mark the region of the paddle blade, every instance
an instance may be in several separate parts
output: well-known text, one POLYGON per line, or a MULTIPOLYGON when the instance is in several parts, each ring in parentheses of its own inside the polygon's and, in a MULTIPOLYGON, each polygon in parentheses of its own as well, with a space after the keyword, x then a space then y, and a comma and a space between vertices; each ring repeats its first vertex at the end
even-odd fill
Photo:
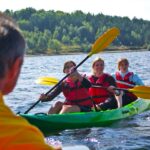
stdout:
POLYGON ((37 84, 46 85, 54 85, 58 83, 60 81, 56 78, 52 77, 41 77, 37 79, 36 82, 37 84))
POLYGON ((90 56, 94 54, 98 53, 103 50, 107 47, 109 46, 109 45, 120 33, 119 29, 115 27, 112 28, 108 30, 101 36, 96 40, 92 47, 92 49, 88 56, 90 56))
POLYGON ((132 89, 127 90, 133 93, 138 97, 145 99, 149 99, 150 101, 150 86, 136 86, 132 89))

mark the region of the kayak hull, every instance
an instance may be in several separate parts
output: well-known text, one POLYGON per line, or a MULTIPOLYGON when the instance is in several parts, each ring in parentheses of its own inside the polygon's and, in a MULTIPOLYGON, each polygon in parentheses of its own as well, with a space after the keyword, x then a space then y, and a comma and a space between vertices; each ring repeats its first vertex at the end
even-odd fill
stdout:
POLYGON ((145 100, 139 99, 141 100, 138 100, 121 108, 117 109, 110 110, 97 112, 88 112, 84 113, 82 112, 78 113, 74 113, 62 114, 61 115, 57 114, 46 115, 42 114, 37 115, 29 114, 19 114, 26 119, 32 124, 36 126, 42 131, 45 136, 49 135, 55 132, 67 129, 76 129, 81 128, 96 127, 100 127, 109 126, 116 121, 122 119, 135 115, 150 109, 150 100, 145 100))

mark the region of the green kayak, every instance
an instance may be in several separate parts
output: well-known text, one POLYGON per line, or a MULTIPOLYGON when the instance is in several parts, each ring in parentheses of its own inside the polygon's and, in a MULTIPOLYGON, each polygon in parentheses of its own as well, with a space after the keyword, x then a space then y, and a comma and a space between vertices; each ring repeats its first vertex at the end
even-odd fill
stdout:
POLYGON ((117 109, 110 110, 97 112, 76 113, 60 114, 62 115, 56 114, 49 115, 43 114, 37 114, 39 115, 33 114, 20 114, 21 116, 25 118, 32 124, 36 126, 42 131, 45 136, 49 135, 54 132, 67 129, 74 129, 92 127, 102 127, 111 125, 113 123, 118 120, 132 116, 140 113, 150 109, 150 100, 144 100, 140 99, 136 101, 121 108, 117 109))

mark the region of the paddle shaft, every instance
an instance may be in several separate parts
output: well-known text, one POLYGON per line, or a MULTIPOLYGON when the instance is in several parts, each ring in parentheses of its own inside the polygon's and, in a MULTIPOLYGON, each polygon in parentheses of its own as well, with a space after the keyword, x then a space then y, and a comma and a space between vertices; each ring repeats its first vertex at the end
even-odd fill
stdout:
MULTIPOLYGON (((51 92, 65 80, 70 74, 68 74, 62 78, 59 82, 46 93, 44 94, 47 95, 51 92)), ((75 66, 74 70, 75 70, 89 58, 90 56, 89 55, 84 59, 76 66, 75 66)))
MULTIPOLYGON (((52 93, 52 89, 53 90, 63 82, 63 80, 64 80, 71 74, 68 74, 58 82, 54 87, 49 90, 46 94, 47 96, 51 91, 52 93)), ((79 63, 75 68, 75 70, 82 64, 91 56, 89 55, 79 63)), ((90 100, 91 99, 93 105, 96 112, 98 111, 98 110, 94 101, 93 100, 91 96, 90 100)), ((31 107, 31 109, 32 109, 32 108, 31 107)))
POLYGON ((24 114, 27 114, 32 108, 38 104, 41 100, 40 99, 34 103, 29 109, 24 112, 24 114))
MULTIPOLYGON (((135 95, 140 98, 150 100, 150 86, 136 86, 130 89, 122 88, 114 88, 114 90, 121 90, 133 93, 135 95)), ((107 89, 107 87, 98 86, 96 85, 92 85, 93 88, 103 88, 107 89)))
MULTIPOLYGON (((47 95, 51 92, 65 80, 70 74, 68 74, 65 76, 54 86, 46 93, 44 94, 47 95)), ((41 101, 40 99, 34 103, 29 109, 24 112, 24 114, 26 114, 34 107, 41 101)), ((75 70, 89 58, 90 56, 89 55, 84 59, 74 68, 75 70)), ((97 108, 96 107, 93 102, 94 108, 97 108)), ((97 109, 95 109, 95 110, 96 110, 97 109)))
MULTIPOLYGON (((105 87, 97 85, 92 85, 93 88, 100 88, 107 89, 109 87, 105 87)), ((114 90, 119 90, 128 91, 128 89, 122 88, 114 88, 114 90)))
MULTIPOLYGON (((65 80, 70 74, 68 74, 65 76, 54 86, 46 93, 44 94, 47 95, 51 92, 65 80)), ((40 102, 42 100, 38 99, 40 100, 36 101, 37 102, 33 104, 28 110, 23 113, 26 114, 40 102)), ((75 70, 89 58, 90 56, 89 55, 79 63, 75 68, 75 70)), ((96 105, 91 97, 91 100, 93 104, 95 111, 98 111, 96 105)))
POLYGON ((116 80, 117 83, 123 84, 131 87, 135 87, 136 86, 122 81, 116 80))

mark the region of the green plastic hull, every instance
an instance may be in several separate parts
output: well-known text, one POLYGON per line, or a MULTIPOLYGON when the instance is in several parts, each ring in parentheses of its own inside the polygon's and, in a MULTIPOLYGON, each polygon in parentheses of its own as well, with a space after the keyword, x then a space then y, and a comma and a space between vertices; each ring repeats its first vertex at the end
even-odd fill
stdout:
POLYGON ((137 100, 137 101, 118 109, 104 111, 98 112, 78 113, 73 113, 63 114, 59 115, 59 114, 46 115, 42 114, 38 115, 28 114, 20 114, 21 116, 25 118, 32 124, 36 126, 42 131, 44 135, 49 135, 54 132, 66 129, 74 129, 92 127, 102 127, 111 125, 114 122, 118 120, 126 118, 140 113, 150 109, 150 100, 137 100))

